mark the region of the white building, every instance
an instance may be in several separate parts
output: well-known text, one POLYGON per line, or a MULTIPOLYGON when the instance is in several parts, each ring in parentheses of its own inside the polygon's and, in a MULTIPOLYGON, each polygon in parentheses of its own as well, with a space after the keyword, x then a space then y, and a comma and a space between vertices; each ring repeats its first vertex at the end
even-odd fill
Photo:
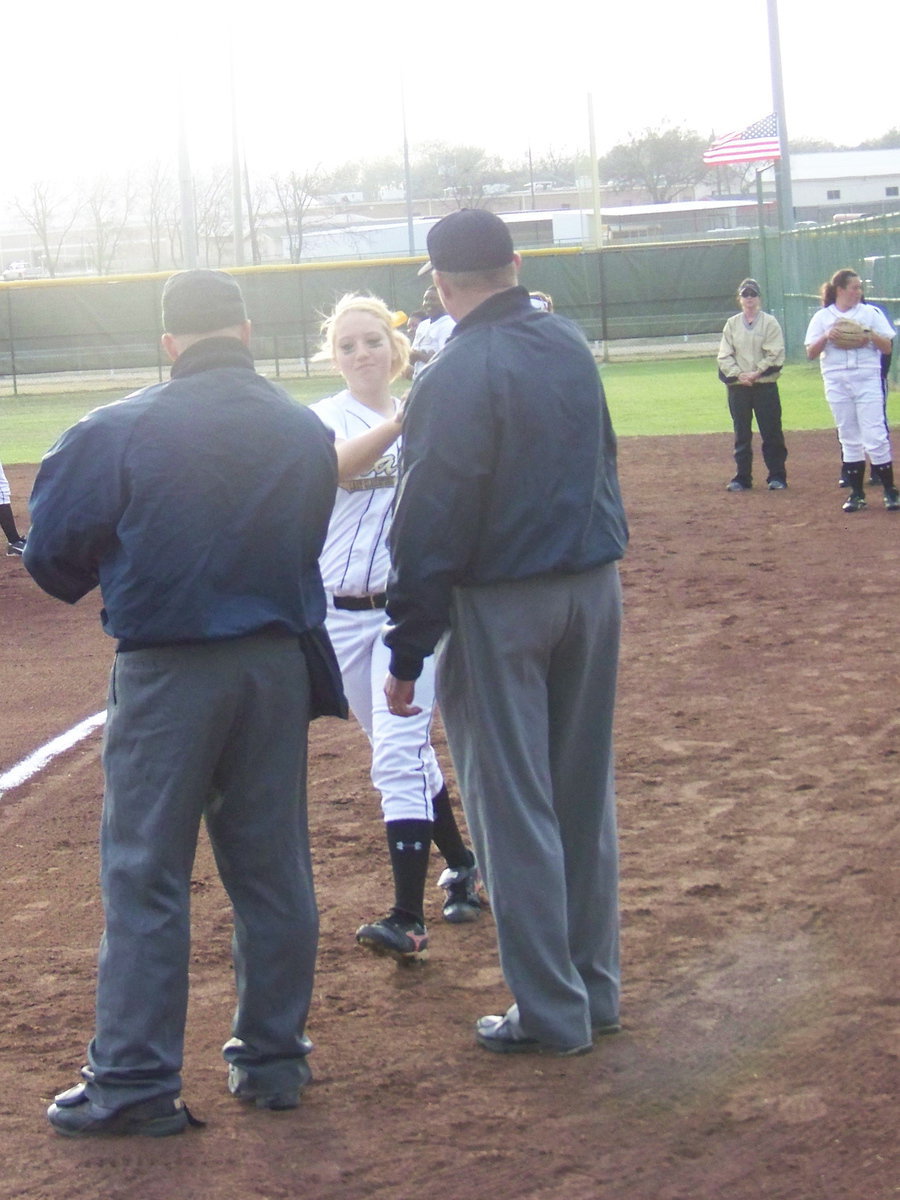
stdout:
POLYGON ((792 154, 790 160, 793 205, 797 218, 831 222, 835 214, 857 213, 863 215, 900 211, 900 149, 823 152, 792 154))

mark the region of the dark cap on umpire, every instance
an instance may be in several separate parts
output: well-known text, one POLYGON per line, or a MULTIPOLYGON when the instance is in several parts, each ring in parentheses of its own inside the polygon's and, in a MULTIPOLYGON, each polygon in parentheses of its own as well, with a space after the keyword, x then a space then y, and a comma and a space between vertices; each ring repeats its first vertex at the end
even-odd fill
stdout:
POLYGON ((429 231, 427 237, 428 262, 418 271, 419 276, 434 270, 449 272, 488 271, 508 265, 514 259, 514 247, 508 227, 498 216, 486 210, 465 208, 452 213, 438 221, 429 231))
POLYGON ((167 279, 162 296, 162 321, 165 332, 172 334, 201 334, 242 324, 247 318, 243 297, 237 282, 225 272, 203 268, 179 272, 167 279))

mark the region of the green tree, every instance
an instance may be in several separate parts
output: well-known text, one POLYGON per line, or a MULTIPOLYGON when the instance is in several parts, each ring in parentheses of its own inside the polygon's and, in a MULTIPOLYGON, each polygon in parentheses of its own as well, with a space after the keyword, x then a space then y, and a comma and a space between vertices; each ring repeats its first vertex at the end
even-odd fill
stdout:
POLYGON ((878 138, 860 143, 857 149, 865 150, 870 149, 900 149, 900 127, 895 126, 882 135, 878 138))
POLYGON ((647 191, 653 203, 668 203, 709 175, 709 169, 703 162, 703 154, 708 146, 708 140, 694 132, 675 127, 647 128, 640 136, 632 136, 630 141, 616 145, 599 162, 600 178, 620 187, 641 187, 647 191))
POLYGON ((440 141, 424 145, 411 165, 414 195, 434 197, 445 196, 452 197, 458 207, 478 207, 484 196, 485 185, 496 182, 504 182, 507 174, 500 159, 495 156, 489 156, 483 148, 469 145, 450 146, 440 141))

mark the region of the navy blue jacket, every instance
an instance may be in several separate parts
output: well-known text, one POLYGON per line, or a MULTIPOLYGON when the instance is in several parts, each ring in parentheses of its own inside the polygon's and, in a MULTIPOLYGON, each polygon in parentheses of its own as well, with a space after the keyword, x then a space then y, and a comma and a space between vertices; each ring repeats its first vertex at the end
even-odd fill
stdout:
POLYGON ((269 629, 301 634, 324 621, 325 599, 318 564, 336 489, 336 459, 332 436, 317 417, 255 371, 249 351, 235 338, 206 338, 192 345, 174 364, 171 379, 92 412, 61 436, 40 465, 30 502, 31 524, 23 562, 43 590, 72 604, 99 584, 104 605, 101 617, 106 632, 120 640, 120 648, 222 639, 269 629))
POLYGON ((400 482, 390 536, 392 561, 387 610, 391 625, 384 637, 392 651, 391 672, 399 679, 414 679, 448 625, 452 588, 584 571, 622 557, 628 537, 616 470, 616 443, 596 365, 580 329, 563 317, 532 308, 527 290, 518 286, 492 296, 458 323, 442 353, 420 373, 411 392, 404 423, 400 482))

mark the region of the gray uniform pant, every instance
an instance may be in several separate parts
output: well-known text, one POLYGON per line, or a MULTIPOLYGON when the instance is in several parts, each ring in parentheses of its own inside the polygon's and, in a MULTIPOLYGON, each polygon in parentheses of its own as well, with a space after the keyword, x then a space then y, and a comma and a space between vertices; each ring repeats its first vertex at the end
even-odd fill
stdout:
POLYGON ((580 574, 455 589, 449 630, 437 649, 438 697, 470 831, 495 918, 502 971, 516 1003, 522 1032, 550 1045, 572 1047, 589 1043, 592 1027, 618 1018, 619 974, 617 847, 612 760, 612 732, 621 614, 618 568, 612 564, 580 574))
POLYGON ((305 660, 296 638, 255 635, 234 640, 118 653, 112 670, 103 757, 106 781, 101 830, 101 882, 106 925, 100 946, 95 1035, 88 1049, 88 1098, 110 1110, 180 1090, 190 951, 190 882, 200 823, 204 817, 219 871, 234 910, 233 958, 238 1000, 226 1057, 242 1065, 263 1089, 296 1086, 310 1044, 303 1034, 311 996, 318 930, 307 830, 306 783, 309 686, 305 660))

